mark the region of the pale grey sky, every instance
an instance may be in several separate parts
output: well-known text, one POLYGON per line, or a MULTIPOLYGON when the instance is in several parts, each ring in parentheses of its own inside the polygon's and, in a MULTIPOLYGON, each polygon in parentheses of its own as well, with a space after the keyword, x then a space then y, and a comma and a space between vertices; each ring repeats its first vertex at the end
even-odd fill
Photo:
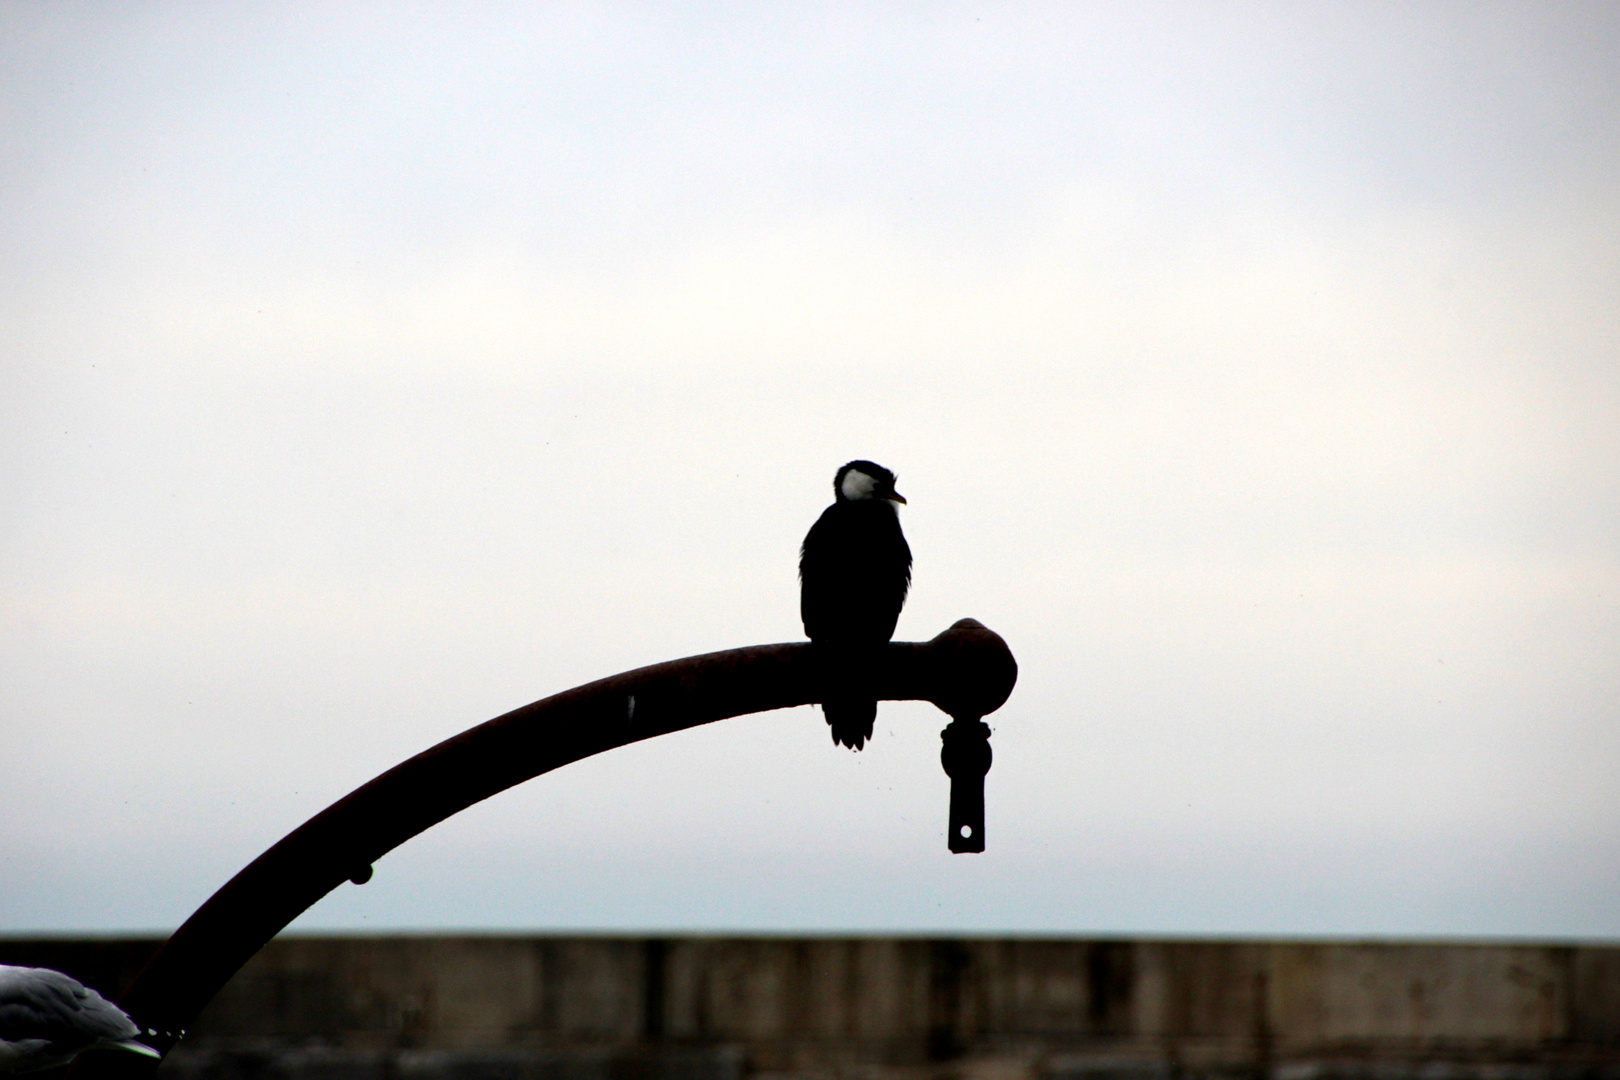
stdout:
POLYGON ((948 856, 935 710, 886 704, 867 752, 836 751, 810 709, 742 719, 604 755, 495 798, 400 849, 297 926, 1620 936, 1620 162, 1620 6, 1610 4, 416 5, 10 3, 0 15, 0 932, 169 929, 258 852, 337 797, 425 746, 518 705, 634 665, 798 636, 794 555, 843 460, 868 456, 899 472, 917 578, 898 636, 926 639, 964 615, 1002 632, 1022 663, 1018 691, 996 716, 986 855, 948 856))

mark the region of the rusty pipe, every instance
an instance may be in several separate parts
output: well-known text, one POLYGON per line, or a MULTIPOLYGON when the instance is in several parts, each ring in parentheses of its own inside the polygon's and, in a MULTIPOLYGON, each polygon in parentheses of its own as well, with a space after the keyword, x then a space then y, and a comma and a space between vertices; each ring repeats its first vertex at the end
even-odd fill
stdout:
MULTIPOLYGON (((773 644, 706 654, 640 668, 545 698, 465 731, 399 764, 339 800, 276 843, 224 885, 179 928, 126 989, 119 1003, 150 1036, 144 1039, 165 1055, 219 990, 258 950, 300 914, 345 881, 365 883, 376 860, 405 841, 473 804, 552 769, 633 742, 736 716, 824 701, 839 691, 839 673, 820 662, 811 644, 773 644)), ((959 722, 972 721, 1004 704, 1016 680, 1017 665, 1002 638, 972 619, 963 619, 929 642, 894 642, 882 647, 861 687, 880 700, 929 700, 959 722)), ((149 1075, 158 1063, 132 1055, 88 1054, 74 1068, 74 1080, 132 1080, 149 1075)), ((959 778, 953 771, 952 828, 956 828, 959 778)), ((983 772, 976 776, 981 836, 983 772)))

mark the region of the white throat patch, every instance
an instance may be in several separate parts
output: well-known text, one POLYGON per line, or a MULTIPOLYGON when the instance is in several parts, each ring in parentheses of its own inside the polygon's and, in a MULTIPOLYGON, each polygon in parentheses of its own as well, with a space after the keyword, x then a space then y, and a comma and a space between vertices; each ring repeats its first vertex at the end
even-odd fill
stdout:
POLYGON ((840 487, 841 493, 845 499, 853 501, 872 499, 876 486, 876 479, 862 472, 853 469, 846 473, 840 487))

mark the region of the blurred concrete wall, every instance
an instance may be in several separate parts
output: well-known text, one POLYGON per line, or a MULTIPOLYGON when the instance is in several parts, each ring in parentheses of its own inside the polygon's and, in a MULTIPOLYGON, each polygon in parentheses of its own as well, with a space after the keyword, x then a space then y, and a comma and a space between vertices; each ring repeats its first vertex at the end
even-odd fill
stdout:
MULTIPOLYGON (((468 937, 282 938, 271 943, 223 991, 162 1069, 175 1080, 733 1080, 749 1075, 877 1080, 950 1076, 964 1080, 1172 1080, 1201 1077, 1349 1080, 1620 1080, 1620 946, 1033 940, 1029 939, 468 937)), ((157 941, 0 941, 0 962, 58 966, 115 995, 157 941)))

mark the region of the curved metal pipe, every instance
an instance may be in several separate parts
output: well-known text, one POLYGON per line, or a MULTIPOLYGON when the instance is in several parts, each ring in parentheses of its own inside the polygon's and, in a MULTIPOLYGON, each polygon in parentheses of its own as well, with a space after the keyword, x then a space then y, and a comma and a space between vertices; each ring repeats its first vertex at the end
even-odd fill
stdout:
MULTIPOLYGON (((127 988, 119 1003, 151 1037, 144 1039, 165 1054, 236 971, 297 916, 345 881, 369 881, 373 862, 400 844, 473 804, 552 769, 629 743, 744 714, 821 702, 842 688, 840 672, 828 670, 810 644, 774 644, 707 654, 636 669, 540 700, 465 731, 388 770, 310 819, 250 863, 186 920, 127 988)), ((1004 704, 1016 680, 1016 663, 1001 637, 966 618, 929 642, 887 644, 860 686, 878 700, 928 700, 958 720, 974 721, 1004 704)), ((148 1076, 158 1063, 131 1055, 90 1054, 75 1067, 73 1080, 148 1076)), ((982 778, 978 772, 979 847, 982 851, 982 778)), ((957 828, 957 797, 953 790, 952 829, 957 828)))

